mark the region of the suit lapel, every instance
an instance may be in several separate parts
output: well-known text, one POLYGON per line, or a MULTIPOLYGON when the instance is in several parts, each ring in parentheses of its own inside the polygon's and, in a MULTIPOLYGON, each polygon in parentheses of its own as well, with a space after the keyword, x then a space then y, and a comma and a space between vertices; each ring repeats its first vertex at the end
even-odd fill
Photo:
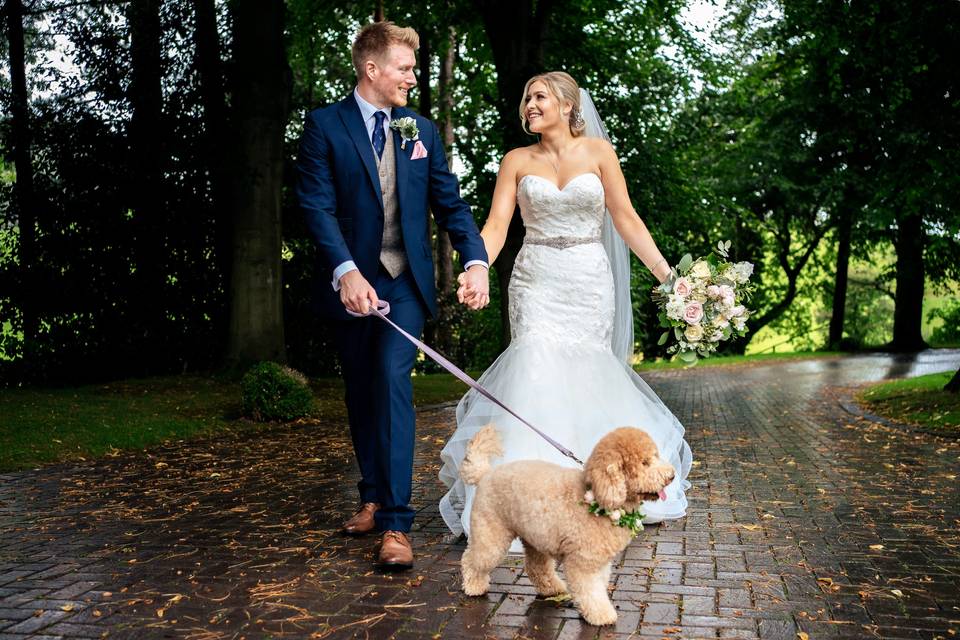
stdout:
POLYGON ((366 128, 361 116, 360 108, 352 94, 341 102, 339 114, 360 156, 362 162, 366 170, 381 207, 383 211, 383 200, 373 147, 370 141, 367 137, 366 128))
MULTIPOLYGON (((407 180, 409 173, 409 165, 410 161, 409 154, 413 151, 410 147, 413 143, 408 141, 407 148, 403 149, 401 147, 403 140, 398 130, 391 129, 391 133, 393 137, 396 161, 396 180, 397 196, 401 211, 406 193, 407 180)), ((395 119, 409 116, 408 112, 402 108, 394 108, 392 112, 392 119, 395 119)))

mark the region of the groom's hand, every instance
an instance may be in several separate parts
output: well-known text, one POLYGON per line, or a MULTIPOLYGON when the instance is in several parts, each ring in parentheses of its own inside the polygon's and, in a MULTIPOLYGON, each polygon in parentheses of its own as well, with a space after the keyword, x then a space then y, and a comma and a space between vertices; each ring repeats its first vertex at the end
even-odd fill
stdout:
POLYGON ((357 268, 344 274, 340 279, 340 298, 346 309, 361 314, 367 314, 371 308, 375 308, 378 303, 378 297, 374 289, 362 275, 357 268))
POLYGON ((490 300, 489 291, 488 269, 481 265, 473 265, 465 272, 458 276, 459 287, 457 292, 458 302, 465 304, 470 310, 478 310, 488 305, 490 300))

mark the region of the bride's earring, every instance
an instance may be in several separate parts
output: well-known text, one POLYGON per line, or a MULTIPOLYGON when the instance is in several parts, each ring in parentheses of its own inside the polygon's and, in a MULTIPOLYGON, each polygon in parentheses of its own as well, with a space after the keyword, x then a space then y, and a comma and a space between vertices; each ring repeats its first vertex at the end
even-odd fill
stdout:
POLYGON ((573 113, 574 117, 572 125, 575 130, 581 130, 585 128, 585 122, 579 109, 574 109, 573 113))

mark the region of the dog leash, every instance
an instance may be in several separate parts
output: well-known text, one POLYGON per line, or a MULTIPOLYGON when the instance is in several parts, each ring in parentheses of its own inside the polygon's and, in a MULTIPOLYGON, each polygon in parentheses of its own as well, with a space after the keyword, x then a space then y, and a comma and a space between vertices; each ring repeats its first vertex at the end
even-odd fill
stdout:
POLYGON ((450 373, 489 400, 506 411, 543 438, 565 456, 583 466, 583 462, 579 459, 569 450, 524 419, 494 396, 468 375, 435 350, 404 330, 387 317, 390 311, 389 303, 384 300, 380 300, 375 308, 371 307, 367 314, 356 313, 347 309, 347 313, 355 317, 375 316, 386 322, 438 364, 450 373))

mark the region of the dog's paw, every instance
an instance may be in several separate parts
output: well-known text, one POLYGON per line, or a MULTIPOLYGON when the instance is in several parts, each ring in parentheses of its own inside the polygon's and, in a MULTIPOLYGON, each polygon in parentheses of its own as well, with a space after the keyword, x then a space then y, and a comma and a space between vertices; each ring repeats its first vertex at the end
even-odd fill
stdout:
POLYGON ((608 603, 605 607, 599 607, 595 609, 586 610, 581 608, 581 613, 586 621, 590 624, 596 626, 602 626, 615 624, 617 620, 617 613, 614 607, 608 603))
POLYGON ((537 594, 545 598, 558 596, 567 594, 568 592, 566 584, 559 578, 557 578, 546 585, 537 585, 537 594))
POLYGON ((483 595, 488 591, 489 585, 489 580, 483 580, 479 579, 473 580, 469 580, 465 579, 463 583, 463 590, 466 595, 471 596, 479 596, 483 595))

